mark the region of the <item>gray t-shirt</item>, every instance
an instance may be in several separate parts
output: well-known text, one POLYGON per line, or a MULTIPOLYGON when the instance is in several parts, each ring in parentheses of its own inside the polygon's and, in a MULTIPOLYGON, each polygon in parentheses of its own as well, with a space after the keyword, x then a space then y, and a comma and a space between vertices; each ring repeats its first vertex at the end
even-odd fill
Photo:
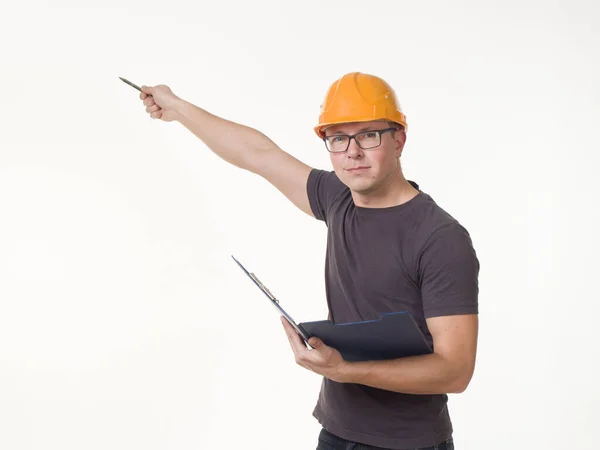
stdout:
MULTIPOLYGON (((315 216, 327 225, 327 248, 325 260, 325 278, 329 317, 334 323, 342 323, 378 319, 381 313, 407 311, 411 313, 431 346, 433 341, 425 319, 436 316, 478 313, 478 285, 479 263, 467 230, 435 203, 429 195, 420 190, 416 197, 401 205, 383 208, 356 207, 350 191, 333 172, 313 169, 308 177, 307 190, 311 208, 315 216)), ((338 383, 324 378, 318 401, 313 414, 323 427, 339 437, 369 445, 397 449, 405 449, 432 446, 450 437, 453 431, 447 405, 447 395, 412 395, 392 392, 358 384, 338 383)))

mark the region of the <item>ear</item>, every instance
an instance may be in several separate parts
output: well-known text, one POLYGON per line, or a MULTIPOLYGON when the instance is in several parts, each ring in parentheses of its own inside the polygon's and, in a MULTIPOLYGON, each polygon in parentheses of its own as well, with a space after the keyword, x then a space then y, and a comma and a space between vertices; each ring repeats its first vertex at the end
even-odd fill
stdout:
POLYGON ((402 128, 395 132, 395 143, 396 145, 395 150, 396 158, 400 158, 406 141, 406 135, 405 130, 402 128))

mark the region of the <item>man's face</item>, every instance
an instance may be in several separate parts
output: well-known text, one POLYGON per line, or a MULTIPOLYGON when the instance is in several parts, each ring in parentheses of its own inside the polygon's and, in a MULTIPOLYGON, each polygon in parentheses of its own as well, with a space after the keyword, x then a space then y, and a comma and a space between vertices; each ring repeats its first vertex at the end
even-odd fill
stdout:
MULTIPOLYGON (((329 153, 334 170, 339 179, 353 191, 365 195, 373 192, 389 183, 399 171, 399 158, 404 145, 405 135, 403 131, 387 131, 381 135, 381 143, 377 148, 363 149, 358 146, 355 139, 352 139, 346 152, 336 153, 329 153)), ((335 125, 325 130, 325 136, 350 135, 371 130, 381 130, 390 128, 389 123, 384 121, 372 121, 370 122, 350 123, 335 125)), ((367 138, 374 135, 370 134, 367 138)))

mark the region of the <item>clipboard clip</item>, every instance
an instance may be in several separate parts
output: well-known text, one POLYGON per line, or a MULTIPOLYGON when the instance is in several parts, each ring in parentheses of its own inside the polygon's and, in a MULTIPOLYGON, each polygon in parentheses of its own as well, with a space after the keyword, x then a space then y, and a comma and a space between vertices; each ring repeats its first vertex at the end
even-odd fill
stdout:
POLYGON ((263 292, 265 292, 271 300, 279 304, 279 301, 273 296, 269 290, 258 278, 255 274, 250 272, 249 274, 252 279, 257 283, 263 292))

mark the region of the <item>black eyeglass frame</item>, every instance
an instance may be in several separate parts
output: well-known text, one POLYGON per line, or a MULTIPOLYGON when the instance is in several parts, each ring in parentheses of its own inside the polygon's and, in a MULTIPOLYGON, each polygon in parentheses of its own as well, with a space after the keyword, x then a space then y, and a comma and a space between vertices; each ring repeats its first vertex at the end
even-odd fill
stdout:
POLYGON ((362 131, 353 135, 337 134, 322 137, 327 150, 330 153, 343 153, 347 151, 351 142, 353 138, 360 149, 366 150, 376 148, 380 146, 382 141, 381 137, 383 133, 394 130, 394 131, 398 131, 398 129, 394 127, 378 130, 368 130, 362 131), (379 144, 375 146, 366 148, 361 146, 361 145, 355 137, 367 133, 372 133, 374 132, 378 133, 379 137, 379 144), (345 150, 333 151, 330 150, 327 141, 328 138, 332 138, 334 137, 347 137, 348 139, 347 146, 345 150))

